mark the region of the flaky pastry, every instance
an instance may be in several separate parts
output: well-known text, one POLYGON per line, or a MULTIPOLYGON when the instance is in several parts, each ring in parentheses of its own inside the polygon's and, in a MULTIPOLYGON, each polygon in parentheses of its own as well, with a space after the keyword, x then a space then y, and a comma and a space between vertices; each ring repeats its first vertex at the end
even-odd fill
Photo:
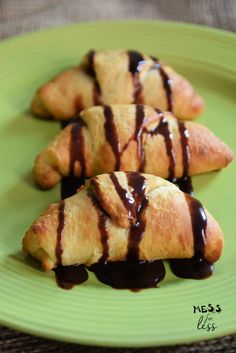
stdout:
POLYGON ((146 104, 158 109, 172 111, 178 119, 190 120, 194 118, 202 112, 204 107, 203 99, 195 92, 192 86, 188 81, 178 74, 169 66, 161 62, 157 59, 135 51, 115 50, 107 50, 105 51, 90 51, 84 58, 82 62, 79 66, 66 70, 39 88, 36 92, 31 104, 31 109, 34 114, 43 118, 50 118, 58 120, 65 120, 73 118, 78 112, 86 108, 96 105, 124 104, 137 103, 146 104))
POLYGON ((151 107, 140 105, 115 105, 102 107, 91 107, 81 112, 79 119, 66 127, 52 142, 47 148, 38 155, 35 162, 34 173, 35 180, 42 188, 49 189, 59 182, 63 176, 89 177, 99 174, 117 170, 130 171, 139 171, 156 175, 170 180, 188 175, 190 176, 223 168, 233 159, 233 153, 224 143, 205 127, 197 123, 191 122, 180 122, 169 112, 157 112, 151 107))
POLYGON ((182 192, 173 184, 161 178, 145 174, 116 172, 109 174, 104 174, 91 179, 74 195, 60 202, 50 205, 40 218, 35 221, 27 232, 23 240, 23 247, 25 251, 40 261, 45 270, 50 270, 60 265, 67 266, 77 264, 89 266, 100 261, 107 262, 132 260, 147 260, 192 258, 196 255, 202 256, 211 263, 216 262, 222 253, 223 237, 220 227, 216 221, 201 205, 198 201, 182 192))

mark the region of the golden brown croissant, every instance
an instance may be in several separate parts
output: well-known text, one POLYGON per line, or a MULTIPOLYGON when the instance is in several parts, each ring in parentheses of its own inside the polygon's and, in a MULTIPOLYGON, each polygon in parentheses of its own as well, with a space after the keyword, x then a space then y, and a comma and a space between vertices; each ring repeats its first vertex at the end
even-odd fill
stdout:
POLYGON ((33 113, 43 118, 53 118, 59 120, 72 119, 80 110, 96 105, 124 104, 137 103, 146 104, 159 109, 172 111, 177 118, 189 120, 192 119, 201 113, 204 107, 203 99, 196 93, 190 83, 185 79, 174 71, 171 67, 160 62, 155 58, 134 51, 116 50, 108 50, 106 51, 91 51, 85 56, 81 65, 63 72, 38 89, 32 101, 31 108, 33 113))
MULTIPOLYGON (((196 262, 198 267, 195 271, 201 271, 184 277, 199 278, 199 272, 202 277, 206 276, 202 268, 210 265, 219 259, 222 251, 223 237, 220 227, 211 215, 202 207, 200 203, 189 195, 183 193, 173 184, 161 178, 146 174, 117 172, 109 174, 104 174, 91 179, 73 196, 50 206, 39 219, 35 221, 27 232, 23 240, 23 246, 24 250, 40 261, 45 270, 50 270, 58 266, 82 265, 89 266, 99 263, 128 261, 132 263, 141 260, 154 261, 152 260, 173 259, 178 263, 179 259, 190 259, 196 262)), ((185 273, 189 265, 185 263, 185 273)))
POLYGON ((140 171, 171 179, 216 170, 226 166, 233 158, 233 154, 229 148, 204 126, 193 122, 180 122, 173 117, 171 113, 156 112, 153 108, 141 105, 116 105, 101 107, 93 107, 81 112, 79 120, 67 126, 54 140, 36 159, 34 170, 34 176, 37 183, 43 188, 47 189, 52 187, 61 180, 62 176, 70 175, 88 177, 116 170, 131 171, 140 171))

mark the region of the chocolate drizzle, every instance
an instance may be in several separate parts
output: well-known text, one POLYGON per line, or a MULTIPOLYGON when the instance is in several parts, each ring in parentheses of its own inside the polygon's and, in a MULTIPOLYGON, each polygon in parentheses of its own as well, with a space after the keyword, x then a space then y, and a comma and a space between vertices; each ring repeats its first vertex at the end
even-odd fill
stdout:
POLYGON ((57 265, 60 266, 62 263, 62 251, 63 253, 61 241, 62 239, 62 234, 64 226, 65 217, 64 216, 65 202, 62 200, 59 205, 58 214, 58 220, 57 235, 56 254, 57 261, 57 265))
POLYGON ((74 176, 75 174, 75 162, 79 162, 81 169, 81 176, 85 178, 86 172, 85 147, 84 142, 83 129, 86 125, 86 123, 79 117, 77 120, 77 122, 72 124, 70 141, 70 159, 69 172, 70 176, 74 176))
POLYGON ((143 235, 145 231, 146 224, 145 217, 145 211, 148 205, 148 199, 145 193, 146 187, 146 180, 144 176, 138 173, 130 172, 126 173, 128 184, 131 189, 130 194, 120 185, 118 180, 115 174, 111 172, 110 177, 119 196, 124 205, 128 212, 128 216, 131 222, 128 241, 127 257, 127 261, 133 262, 139 260, 139 245, 142 239, 143 235))
POLYGON ((90 197, 95 208, 97 212, 98 220, 98 227, 99 227, 101 243, 103 248, 103 252, 101 257, 98 262, 105 263, 106 263, 109 256, 109 245, 108 243, 109 239, 109 235, 107 229, 106 222, 108 218, 107 214, 105 212, 102 208, 100 204, 102 200, 102 192, 101 192, 98 180, 95 178, 91 178, 91 183, 93 187, 95 192, 92 192, 88 193, 89 197, 90 197))
POLYGON ((167 119, 164 117, 162 112, 157 110, 157 112, 161 118, 159 123, 156 127, 151 130, 143 127, 144 117, 145 119, 144 106, 139 104, 136 107, 135 130, 132 136, 124 146, 121 150, 115 123, 111 106, 104 106, 104 114, 105 120, 104 127, 106 139, 110 145, 114 154, 115 158, 115 166, 114 170, 119 170, 121 165, 121 159, 124 152, 128 147, 131 141, 135 141, 137 144, 137 154, 140 165, 139 171, 144 171, 145 165, 145 156, 143 146, 143 134, 151 135, 151 136, 155 135, 160 134, 164 137, 166 148, 167 153, 169 158, 169 178, 172 179, 174 178, 175 168, 175 156, 172 141, 172 135, 169 129, 167 119))
POLYGON ((160 117, 160 122, 154 129, 150 130, 145 129, 145 132, 151 136, 159 134, 163 136, 165 141, 166 151, 169 158, 168 178, 173 180, 175 173, 175 163, 176 163, 175 159, 175 155, 173 147, 172 138, 172 134, 169 129, 168 122, 161 111, 157 110, 156 110, 160 117))
MULTIPOLYGON (((143 103, 142 92, 142 86, 139 79, 139 73, 142 69, 142 64, 146 62, 142 54, 138 52, 130 49, 127 53, 129 61, 128 68, 133 77, 134 85, 134 103, 143 103)), ((167 103, 167 110, 172 111, 173 109, 172 81, 171 80, 163 68, 161 64, 157 58, 151 56, 151 58, 154 62, 154 65, 149 69, 151 70, 155 69, 159 71, 162 79, 163 85, 164 90, 165 88, 167 103)), ((94 88, 93 95, 94 105, 100 105, 101 103, 100 97, 101 93, 101 89, 99 84, 97 80, 96 73, 94 67, 94 63, 95 59, 96 51, 92 50, 87 53, 87 63, 85 69, 86 73, 94 80, 94 88)), ((79 107, 83 105, 80 101, 74 103, 80 106, 79 107)))
POLYGON ((138 67, 140 64, 140 62, 144 61, 142 54, 136 51, 129 50, 127 53, 129 58, 129 70, 133 75, 139 71, 138 68, 138 67))
POLYGON ((188 141, 189 137, 189 133, 183 122, 178 121, 179 133, 180 133, 182 150, 183 175, 181 178, 175 179, 177 178, 172 178, 172 180, 170 180, 179 186, 180 190, 191 195, 193 194, 193 190, 191 178, 189 175, 190 152, 190 149, 188 141))
POLYGON ((100 99, 101 89, 96 77, 96 73, 94 67, 94 63, 96 52, 93 50, 92 50, 88 52, 87 56, 87 60, 86 73, 93 78, 94 82, 94 86, 93 95, 94 105, 99 105, 101 104, 100 99))
POLYGON ((179 121, 178 120, 179 131, 181 138, 182 151, 183 169, 183 175, 188 175, 189 171, 190 154, 190 150, 188 142, 189 134, 187 129, 186 128, 184 123, 179 121))
POLYGON ((85 172, 81 166, 85 167, 84 143, 83 135, 82 130, 82 126, 86 126, 85 122, 81 118, 77 116, 70 120, 61 122, 61 128, 63 129, 69 125, 74 125, 71 129, 70 146, 70 151, 69 176, 65 177, 62 177, 61 182, 61 199, 67 198, 75 194, 77 190, 84 184, 85 180, 85 172), (82 177, 74 177, 74 164, 77 159, 80 163, 82 177))
POLYGON ((111 173, 110 176, 110 178, 116 190, 116 191, 124 205, 128 212, 128 217, 132 223, 134 223, 135 217, 135 204, 134 206, 135 201, 133 197, 133 193, 129 194, 126 189, 123 188, 120 184, 115 174, 116 173, 111 173))
POLYGON ((127 52, 129 60, 129 70, 132 75, 133 75, 134 89, 134 102, 141 103, 142 101, 141 94, 142 90, 142 86, 139 79, 139 72, 141 69, 141 65, 144 61, 144 59, 141 53, 138 53, 140 52, 130 50, 130 51, 127 52))
POLYGON ((149 69, 154 70, 158 70, 160 73, 162 79, 163 85, 163 87, 166 93, 167 105, 167 110, 171 112, 173 111, 173 102, 172 85, 172 81, 167 74, 159 61, 160 60, 155 57, 151 56, 152 60, 155 62, 153 66, 149 69))
POLYGON ((61 199, 64 199, 69 197, 75 194, 80 187, 85 184, 85 178, 82 177, 78 178, 74 176, 69 176, 67 177, 63 177, 61 180, 61 199))
POLYGON ((107 141, 110 145, 114 154, 115 158, 115 170, 119 170, 120 169, 121 159, 120 142, 119 144, 118 136, 115 123, 113 114, 112 109, 110 106, 104 106, 104 117, 105 121, 104 124, 105 136, 107 141))
POLYGON ((139 158, 141 169, 144 162, 144 151, 142 142, 143 128, 143 123, 145 115, 144 112, 144 106, 142 105, 136 105, 136 123, 134 135, 132 139, 137 142, 137 148, 138 160, 139 158))
POLYGON ((199 279, 203 279, 208 277, 212 274, 213 270, 213 266, 210 262, 206 260, 205 255, 206 230, 207 224, 207 217, 205 212, 200 202, 192 197, 185 195, 191 217, 193 235, 194 247, 194 256, 189 259, 176 259, 170 260, 171 269, 176 276, 186 278, 199 279))
MULTIPOLYGON (((139 260, 139 246, 146 228, 145 213, 148 203, 148 199, 145 193, 146 188, 145 184, 146 180, 144 176, 138 173, 128 172, 126 174, 130 192, 129 192, 121 186, 115 173, 110 173, 110 178, 120 198, 128 212, 130 221, 130 228, 128 236, 128 243, 126 261, 114 262, 109 262, 109 236, 106 223, 108 218, 106 211, 102 207, 103 199, 103 193, 96 178, 91 179, 92 190, 89 190, 88 194, 97 212, 101 243, 103 249, 101 257, 98 262, 89 267, 88 270, 92 271, 100 281, 115 288, 137 290, 143 288, 149 288, 153 287, 165 277, 165 269, 162 260, 150 261, 143 261, 139 260)), ((193 235, 194 239, 194 256, 189 259, 171 259, 170 262, 171 269, 176 276, 185 278, 200 279, 205 278, 211 275, 213 271, 213 265, 205 259, 205 245, 206 237, 207 217, 201 203, 188 195, 185 195, 191 217, 193 235)), ((55 270, 57 281, 59 286, 66 289, 70 289, 76 284, 84 283, 88 277, 86 269, 83 265, 63 266, 61 261, 62 251, 61 238, 64 225, 64 200, 59 204, 57 236, 57 242, 56 253, 58 266, 55 270)))
POLYGON ((126 257, 128 261, 138 261, 139 257, 139 245, 142 239, 145 229, 146 224, 145 217, 145 211, 148 205, 148 199, 145 194, 146 186, 146 180, 144 176, 137 173, 133 173, 129 172, 131 173, 126 173, 128 181, 128 184, 131 188, 131 192, 135 201, 134 203, 135 207, 135 218, 136 222, 130 227, 128 243, 127 255, 126 257))

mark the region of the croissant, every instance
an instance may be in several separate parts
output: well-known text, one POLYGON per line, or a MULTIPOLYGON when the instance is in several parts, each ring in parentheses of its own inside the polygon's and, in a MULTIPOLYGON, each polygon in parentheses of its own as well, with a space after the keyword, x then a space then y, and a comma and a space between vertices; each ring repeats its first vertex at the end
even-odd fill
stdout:
POLYGON ((140 105, 114 105, 101 107, 92 107, 81 112, 79 119, 66 127, 43 152, 37 156, 34 168, 34 177, 39 186, 46 189, 50 188, 60 181, 63 176, 89 177, 99 174, 117 170, 130 171, 139 171, 156 175, 171 180, 185 176, 216 170, 226 166, 233 158, 233 153, 229 148, 204 126, 193 122, 181 122, 175 119, 170 112, 157 112, 151 107, 140 105))
POLYGON ((194 118, 202 112, 204 107, 203 99, 196 93, 190 83, 185 79, 174 71, 170 66, 166 65, 155 58, 135 51, 115 50, 109 50, 105 51, 90 51, 84 58, 80 65, 63 72, 39 88, 36 92, 31 104, 31 109, 33 113, 43 118, 50 118, 60 120, 65 120, 73 118, 77 113, 86 108, 96 105, 124 104, 137 103, 146 104, 158 109, 172 111, 177 118, 189 120, 194 118))
POLYGON ((199 273, 204 273, 203 267, 209 266, 219 259, 222 251, 223 237, 220 227, 213 217, 202 206, 199 201, 181 191, 173 184, 161 178, 151 175, 128 172, 115 172, 115 173, 99 175, 87 181, 86 185, 79 189, 78 193, 60 202, 50 205, 41 217, 35 221, 25 235, 23 241, 24 251, 30 254, 41 262, 44 270, 50 270, 59 266, 84 265, 93 270, 95 264, 118 263, 123 262, 150 261, 166 259, 174 259, 173 267, 184 259, 185 277, 199 278, 199 273), (195 271, 199 272, 186 275, 187 268, 193 269, 187 261, 196 261, 195 271))

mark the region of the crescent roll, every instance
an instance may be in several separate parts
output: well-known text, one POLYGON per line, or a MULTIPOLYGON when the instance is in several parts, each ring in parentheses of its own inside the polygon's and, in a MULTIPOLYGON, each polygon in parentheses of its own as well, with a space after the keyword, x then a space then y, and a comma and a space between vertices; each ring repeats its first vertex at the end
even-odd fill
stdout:
POLYGON ((52 188, 63 176, 88 177, 117 170, 150 173, 171 180, 185 176, 190 176, 223 168, 233 159, 233 153, 226 145, 204 126, 193 122, 179 122, 171 113, 156 111, 151 107, 140 105, 114 105, 101 107, 102 106, 92 107, 82 111, 78 120, 70 124, 56 136, 50 145, 36 157, 34 169, 34 177, 39 186, 46 189, 52 188))
POLYGON ((158 109, 172 111, 177 118, 187 120, 193 119, 203 111, 204 105, 203 99, 195 92, 192 86, 188 81, 178 74, 169 66, 161 62, 155 58, 135 51, 115 50, 108 50, 104 51, 90 51, 84 58, 82 62, 78 67, 74 67, 63 72, 39 88, 34 95, 31 105, 32 112, 39 117, 60 120, 65 120, 73 118, 77 113, 86 108, 96 105, 126 104, 137 103, 146 104, 158 109))
POLYGON ((58 203, 51 204, 48 208, 32 225, 25 235, 23 241, 23 250, 40 261, 45 270, 51 270, 59 265, 68 266, 75 264, 89 266, 101 262, 174 259, 203 258, 210 263, 217 261, 221 255, 223 243, 223 236, 220 227, 214 218, 202 206, 197 200, 181 191, 173 184, 161 178, 151 175, 136 173, 115 172, 115 173, 99 175, 89 180, 84 187, 80 188, 78 193, 58 203))

